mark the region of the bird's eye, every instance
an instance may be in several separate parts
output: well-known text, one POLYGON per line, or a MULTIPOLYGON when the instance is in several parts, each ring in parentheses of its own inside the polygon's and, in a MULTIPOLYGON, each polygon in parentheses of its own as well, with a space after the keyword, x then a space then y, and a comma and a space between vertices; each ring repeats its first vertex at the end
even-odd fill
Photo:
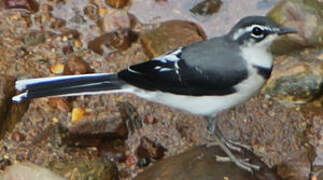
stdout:
POLYGON ((252 30, 252 34, 256 36, 261 36, 263 34, 263 30, 262 29, 258 27, 254 27, 252 30))

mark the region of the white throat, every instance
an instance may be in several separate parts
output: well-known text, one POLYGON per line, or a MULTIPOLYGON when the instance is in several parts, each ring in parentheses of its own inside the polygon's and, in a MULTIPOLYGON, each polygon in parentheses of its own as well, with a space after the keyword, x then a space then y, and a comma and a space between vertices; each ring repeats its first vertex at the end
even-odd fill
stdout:
POLYGON ((242 55, 245 60, 252 65, 261 66, 259 67, 267 68, 271 68, 272 66, 273 57, 272 56, 266 49, 258 47, 252 46, 251 47, 247 47, 241 48, 242 55))
POLYGON ((273 63, 273 59, 272 55, 268 50, 269 47, 272 43, 277 37, 278 36, 274 34, 272 35, 268 35, 265 39, 258 43, 250 42, 241 47, 241 50, 243 58, 247 60, 247 62, 253 65, 254 65, 266 68, 271 68, 273 63))

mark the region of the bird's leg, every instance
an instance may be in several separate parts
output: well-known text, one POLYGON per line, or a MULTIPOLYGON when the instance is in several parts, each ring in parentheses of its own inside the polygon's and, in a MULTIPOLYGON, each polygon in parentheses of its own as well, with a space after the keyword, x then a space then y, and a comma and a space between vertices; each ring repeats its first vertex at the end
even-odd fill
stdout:
POLYGON ((215 120, 216 120, 215 116, 211 117, 207 117, 205 118, 207 122, 207 129, 210 136, 213 136, 215 132, 215 120))
POLYGON ((230 147, 232 150, 236 150, 241 151, 241 148, 237 149, 237 147, 229 145, 230 143, 226 141, 224 137, 221 132, 217 126, 218 125, 214 126, 215 119, 214 115, 213 117, 207 117, 208 129, 209 133, 214 133, 213 136, 216 142, 210 143, 208 144, 208 148, 209 146, 218 145, 223 150, 230 159, 233 162, 239 167, 253 173, 253 169, 258 170, 260 169, 260 167, 249 163, 243 160, 236 158, 230 150, 230 147), (210 123, 213 123, 213 128, 210 127, 210 123), (209 119, 212 118, 211 120, 209 119))
POLYGON ((223 140, 228 147, 233 150, 235 150, 239 152, 241 152, 241 148, 248 149, 246 150, 253 151, 251 147, 251 146, 246 145, 241 143, 237 141, 235 141, 225 138, 225 137, 222 133, 222 132, 219 127, 217 122, 215 122, 214 127, 215 132, 219 134, 223 139, 223 140))
MULTIPOLYGON (((222 142, 223 142, 231 149, 236 151, 241 152, 241 148, 239 147, 244 147, 248 145, 243 145, 238 142, 232 141, 225 138, 222 133, 218 126, 218 123, 216 123, 216 116, 211 116, 213 117, 208 117, 206 118, 207 122, 207 129, 210 137, 214 136, 214 134, 217 134, 220 139, 221 137, 222 142)), ((217 145, 217 142, 211 143, 209 143, 208 146, 217 145)), ((208 139, 211 140, 212 140, 212 138, 208 139)), ((250 148, 245 148, 248 149, 250 148)))

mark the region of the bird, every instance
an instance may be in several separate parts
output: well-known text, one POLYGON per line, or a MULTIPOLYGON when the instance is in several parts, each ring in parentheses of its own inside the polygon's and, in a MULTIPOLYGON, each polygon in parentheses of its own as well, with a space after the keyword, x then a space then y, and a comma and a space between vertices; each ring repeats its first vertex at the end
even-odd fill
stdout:
POLYGON ((246 16, 236 23, 227 34, 178 48, 148 61, 132 65, 125 69, 115 73, 99 73, 62 76, 17 80, 14 87, 22 93, 11 98, 16 103, 42 97, 51 97, 105 94, 118 93, 130 93, 147 100, 166 105, 173 108, 199 115, 204 116, 207 121, 207 131, 215 137, 216 141, 234 163, 241 168, 252 172, 259 169, 259 167, 237 158, 232 154, 230 143, 222 134, 216 124, 216 117, 218 113, 236 106, 245 102, 255 95, 263 86, 270 76, 273 68, 273 57, 269 50, 270 44, 280 36, 298 32, 294 29, 282 26, 264 16, 246 16))

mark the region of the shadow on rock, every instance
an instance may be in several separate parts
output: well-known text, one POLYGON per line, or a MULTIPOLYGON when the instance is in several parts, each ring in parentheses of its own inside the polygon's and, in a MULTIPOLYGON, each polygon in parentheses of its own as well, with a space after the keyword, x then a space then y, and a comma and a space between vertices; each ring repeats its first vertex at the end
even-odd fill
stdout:
POLYGON ((187 180, 204 179, 228 179, 251 180, 273 180, 280 179, 277 174, 273 170, 269 168, 258 158, 250 152, 245 150, 241 153, 236 155, 237 157, 245 159, 250 159, 250 163, 261 166, 260 170, 255 172, 254 175, 246 171, 239 168, 232 162, 221 162, 217 160, 216 156, 225 156, 224 152, 217 146, 213 146, 208 148, 201 146, 192 149, 176 156, 165 159, 155 163, 155 164, 148 168, 142 173, 137 176, 134 180, 152 180, 156 179, 163 180, 179 180, 183 179, 187 180))

